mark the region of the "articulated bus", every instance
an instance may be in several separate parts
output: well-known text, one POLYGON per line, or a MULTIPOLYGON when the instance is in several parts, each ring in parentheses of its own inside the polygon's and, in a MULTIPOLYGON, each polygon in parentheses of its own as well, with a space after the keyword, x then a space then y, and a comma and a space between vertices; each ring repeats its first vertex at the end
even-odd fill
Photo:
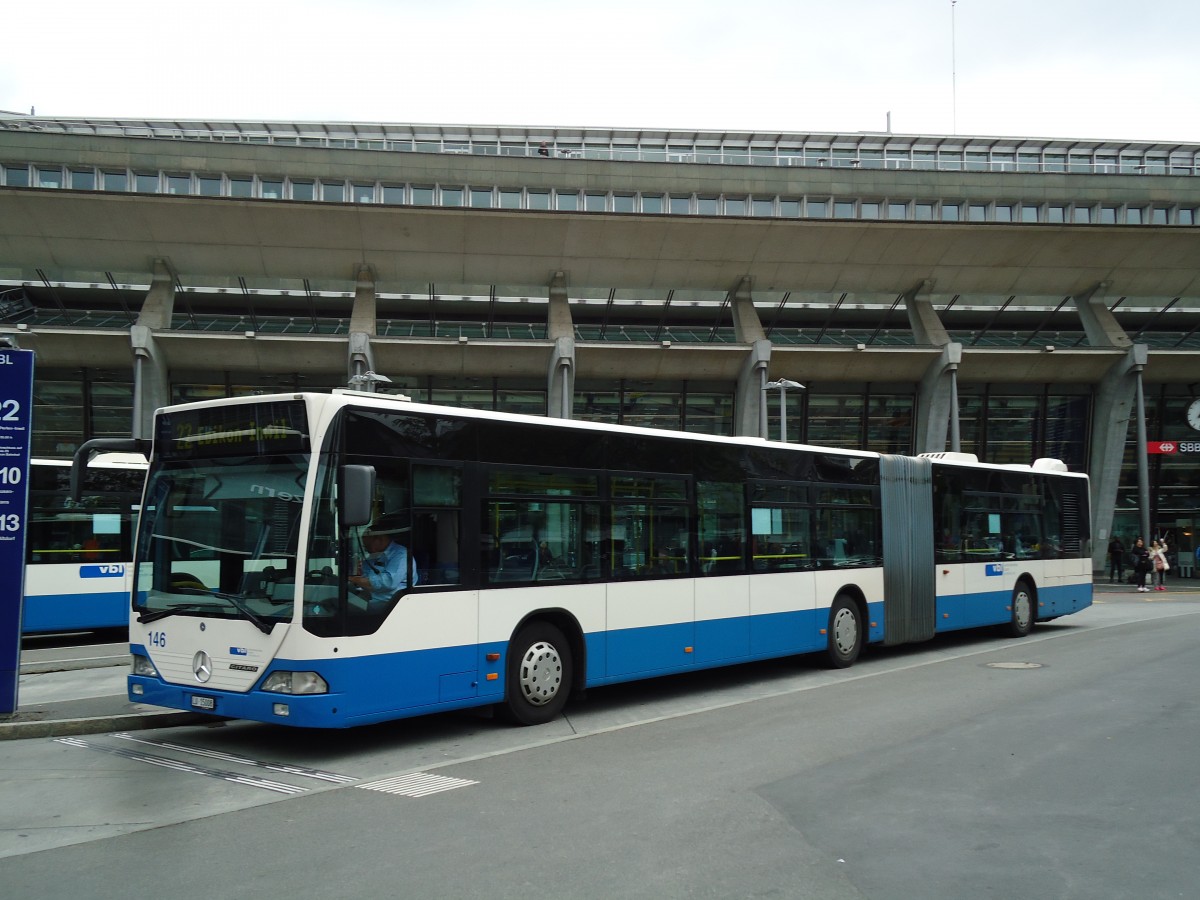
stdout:
POLYGON ((77 503, 71 500, 69 486, 72 461, 33 458, 30 465, 25 581, 22 634, 126 628, 129 621, 133 539, 133 525, 147 469, 147 459, 135 453, 102 453, 92 459, 83 481, 83 492, 77 503))
POLYGON ((1088 479, 1049 459, 1027 466, 983 466, 967 455, 908 457, 430 406, 360 391, 224 399, 159 410, 138 533, 132 602, 130 699, 162 706, 295 726, 344 727, 486 704, 518 724, 546 723, 584 688, 794 654, 819 654, 833 668, 852 665, 865 644, 924 641, 943 631, 991 625, 1022 637, 1041 621, 1089 607, 1092 598, 1088 479), (350 580, 362 563, 364 529, 384 517, 406 552, 408 587, 382 599, 361 595, 350 580))

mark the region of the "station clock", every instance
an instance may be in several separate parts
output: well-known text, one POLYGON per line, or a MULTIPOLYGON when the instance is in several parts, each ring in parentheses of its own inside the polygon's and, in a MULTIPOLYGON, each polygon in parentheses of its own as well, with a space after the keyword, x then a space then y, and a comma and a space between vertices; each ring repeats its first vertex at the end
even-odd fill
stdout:
POLYGON ((1193 400, 1187 408, 1186 419, 1191 428, 1200 431, 1200 397, 1193 400))

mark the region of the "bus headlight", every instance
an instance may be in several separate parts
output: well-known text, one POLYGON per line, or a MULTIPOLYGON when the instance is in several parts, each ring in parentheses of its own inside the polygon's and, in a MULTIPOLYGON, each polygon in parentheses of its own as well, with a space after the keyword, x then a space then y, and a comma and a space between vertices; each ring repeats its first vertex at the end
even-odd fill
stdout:
POLYGON ((317 672, 305 671, 294 672, 290 671, 275 671, 266 678, 261 689, 265 691, 289 694, 321 694, 329 692, 327 683, 317 672))
POLYGON ((158 673, 155 667, 148 657, 138 654, 132 654, 132 675, 151 677, 158 677, 158 673))

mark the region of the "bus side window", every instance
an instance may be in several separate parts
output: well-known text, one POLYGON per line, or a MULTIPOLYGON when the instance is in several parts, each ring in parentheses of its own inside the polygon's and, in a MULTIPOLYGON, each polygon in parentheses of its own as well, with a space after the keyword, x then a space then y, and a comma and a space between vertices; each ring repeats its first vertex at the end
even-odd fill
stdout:
POLYGON ((459 554, 460 515, 458 510, 417 510, 413 529, 413 553, 419 576, 418 585, 459 584, 460 577, 459 554))
POLYGON ((745 560, 741 537, 745 532, 745 488, 739 483, 696 482, 698 554, 699 574, 706 575, 739 574, 745 572, 745 560))

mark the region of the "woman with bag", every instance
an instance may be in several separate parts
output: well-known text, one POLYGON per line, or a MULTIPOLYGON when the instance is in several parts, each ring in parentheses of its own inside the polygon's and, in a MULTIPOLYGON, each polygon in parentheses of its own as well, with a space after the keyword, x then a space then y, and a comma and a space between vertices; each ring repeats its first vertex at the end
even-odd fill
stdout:
POLYGON ((1146 585, 1147 576, 1151 570, 1151 563, 1149 551, 1146 547, 1142 538, 1138 537, 1130 553, 1132 559, 1134 572, 1134 583, 1138 592, 1147 592, 1151 589, 1146 585))
POLYGON ((1154 589, 1158 591, 1165 591, 1165 574, 1170 568, 1167 559, 1167 547, 1165 542, 1153 541, 1150 550, 1150 561, 1153 567, 1153 573, 1154 589))

